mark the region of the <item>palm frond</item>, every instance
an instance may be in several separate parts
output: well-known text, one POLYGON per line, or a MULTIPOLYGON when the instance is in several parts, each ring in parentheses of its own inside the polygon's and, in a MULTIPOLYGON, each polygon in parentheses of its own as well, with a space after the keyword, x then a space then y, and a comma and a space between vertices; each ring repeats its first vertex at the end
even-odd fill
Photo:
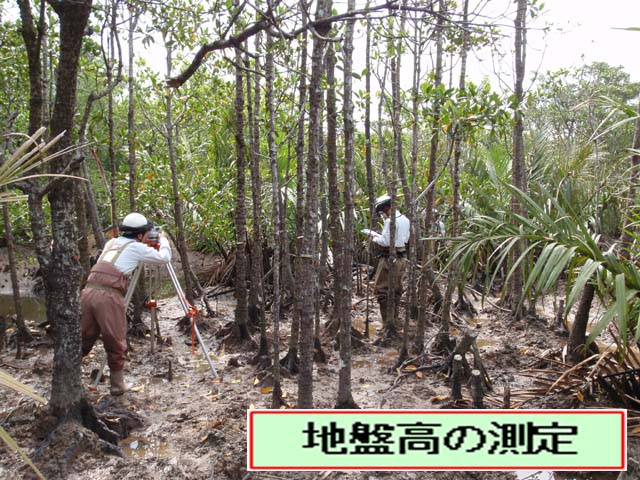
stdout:
POLYGON ((8 433, 1 425, 0 427, 0 439, 13 451, 19 454, 25 462, 28 464, 41 480, 47 480, 44 476, 36 466, 31 460, 18 445, 8 433))
MULTIPOLYGON (((47 403, 45 399, 37 394, 34 390, 20 382, 4 371, 0 369, 0 385, 30 397, 40 403, 45 404, 47 403)), ((43 475, 35 465, 18 445, 12 437, 0 425, 0 439, 13 451, 18 453, 23 459, 33 470, 37 474, 40 479, 45 480, 43 475)))

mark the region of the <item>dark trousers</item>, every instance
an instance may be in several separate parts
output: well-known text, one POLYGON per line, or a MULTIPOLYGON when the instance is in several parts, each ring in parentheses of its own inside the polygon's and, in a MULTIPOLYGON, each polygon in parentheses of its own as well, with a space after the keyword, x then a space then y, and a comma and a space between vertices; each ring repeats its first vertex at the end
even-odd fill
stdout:
POLYGON ((379 262, 374 281, 374 292, 379 304, 383 325, 386 325, 389 321, 394 322, 397 315, 399 303, 403 292, 402 280, 408 265, 407 259, 403 257, 397 258, 392 265, 387 257, 382 257, 379 262), (395 305, 394 319, 387 319, 387 310, 388 300, 390 295, 394 295, 395 305), (394 278, 393 285, 390 285, 390 280, 391 267, 394 271, 394 278))

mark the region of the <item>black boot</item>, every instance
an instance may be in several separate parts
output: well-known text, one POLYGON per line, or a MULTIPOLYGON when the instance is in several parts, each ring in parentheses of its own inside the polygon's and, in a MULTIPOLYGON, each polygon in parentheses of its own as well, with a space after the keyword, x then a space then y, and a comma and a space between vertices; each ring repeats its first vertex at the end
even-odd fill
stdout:
POLYGON ((383 327, 383 328, 387 326, 388 322, 387 315, 388 308, 386 307, 388 306, 386 298, 384 299, 378 299, 379 306, 380 310, 381 320, 383 327))

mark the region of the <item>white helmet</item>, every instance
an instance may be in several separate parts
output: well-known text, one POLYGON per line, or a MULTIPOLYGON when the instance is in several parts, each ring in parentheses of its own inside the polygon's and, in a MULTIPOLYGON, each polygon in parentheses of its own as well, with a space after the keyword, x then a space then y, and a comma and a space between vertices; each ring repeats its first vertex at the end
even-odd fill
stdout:
POLYGON ((143 233, 149 230, 153 227, 153 224, 147 221, 147 220, 142 214, 133 212, 127 215, 120 226, 120 228, 123 232, 136 233, 143 233))
POLYGON ((378 213, 386 207, 391 205, 391 198, 389 195, 385 194, 376 199, 375 209, 376 213, 378 213))

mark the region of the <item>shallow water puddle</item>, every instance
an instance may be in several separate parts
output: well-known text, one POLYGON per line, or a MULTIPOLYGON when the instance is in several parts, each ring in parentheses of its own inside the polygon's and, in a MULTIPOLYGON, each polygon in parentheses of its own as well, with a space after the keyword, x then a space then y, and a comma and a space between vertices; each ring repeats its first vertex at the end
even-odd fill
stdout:
MULTIPOLYGON (((39 323, 46 320, 46 307, 43 299, 31 296, 21 296, 21 305, 24 316, 26 320, 31 320, 39 323)), ((0 296, 0 315, 7 316, 15 314, 15 308, 13 296, 4 294, 0 296)))
POLYGON ((399 358, 399 353, 394 350, 390 350, 392 351, 387 352, 382 356, 376 359, 376 364, 383 366, 392 366, 396 363, 399 358))
POLYGON ((355 369, 356 368, 360 368, 371 367, 372 363, 370 360, 362 359, 358 359, 360 360, 353 360, 351 363, 351 367, 355 369))
POLYGON ((620 472, 613 472, 609 471, 599 472, 581 472, 579 477, 573 472, 565 472, 561 471, 557 472, 551 471, 540 471, 523 470, 519 471, 515 471, 518 480, 572 480, 579 478, 582 480, 612 480, 617 479, 620 472))
POLYGON ((480 339, 480 338, 476 340, 476 344, 478 348, 493 346, 497 344, 498 340, 495 338, 484 338, 480 339))
POLYGON ((167 457, 172 453, 168 443, 151 441, 140 437, 133 437, 128 437, 120 441, 120 446, 123 453, 126 458, 154 458, 167 457))
MULTIPOLYGON (((352 327, 360 333, 364 333, 365 329, 365 318, 362 317, 358 317, 353 319, 352 323, 352 327)), ((368 326, 369 338, 375 338, 377 331, 377 327, 374 323, 373 319, 371 318, 368 326)))
POLYGON ((533 472, 529 470, 524 470, 522 471, 515 471, 518 480, 555 480, 554 472, 550 471, 539 471, 533 472))

